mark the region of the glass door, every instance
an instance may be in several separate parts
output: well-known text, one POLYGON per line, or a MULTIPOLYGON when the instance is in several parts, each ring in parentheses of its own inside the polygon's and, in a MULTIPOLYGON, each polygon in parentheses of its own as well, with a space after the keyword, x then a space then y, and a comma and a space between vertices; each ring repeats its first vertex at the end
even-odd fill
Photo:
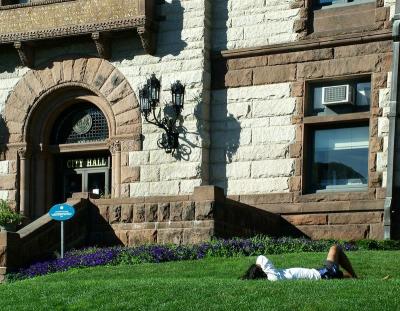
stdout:
POLYGON ((73 193, 82 192, 83 190, 83 174, 78 172, 70 172, 64 175, 64 187, 63 192, 64 202, 67 198, 71 198, 73 193))
POLYGON ((86 189, 85 191, 98 195, 103 196, 108 195, 108 179, 106 176, 108 172, 108 169, 107 171, 97 172, 93 172, 89 171, 88 170, 86 178, 87 177, 85 185, 86 189))

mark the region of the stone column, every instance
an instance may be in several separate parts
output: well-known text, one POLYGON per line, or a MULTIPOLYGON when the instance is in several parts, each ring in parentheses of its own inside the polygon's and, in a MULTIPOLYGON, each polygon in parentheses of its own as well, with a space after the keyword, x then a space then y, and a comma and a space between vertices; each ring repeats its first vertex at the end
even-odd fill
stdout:
POLYGON ((112 188, 111 193, 112 191, 112 197, 116 198, 120 197, 121 181, 121 145, 120 141, 116 140, 116 141, 111 142, 109 148, 112 155, 112 188))
POLYGON ((18 148, 19 166, 20 169, 19 174, 20 179, 19 186, 19 211, 23 216, 28 217, 29 215, 29 190, 30 168, 30 156, 28 152, 26 147, 18 148))

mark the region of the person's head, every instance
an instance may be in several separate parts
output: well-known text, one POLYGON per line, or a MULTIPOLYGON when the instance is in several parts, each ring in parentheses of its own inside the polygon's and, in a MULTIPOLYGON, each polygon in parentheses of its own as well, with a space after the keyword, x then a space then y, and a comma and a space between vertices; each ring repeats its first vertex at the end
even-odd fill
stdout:
POLYGON ((263 279, 267 279, 268 278, 267 276, 259 265, 253 264, 252 264, 241 278, 243 280, 263 279))

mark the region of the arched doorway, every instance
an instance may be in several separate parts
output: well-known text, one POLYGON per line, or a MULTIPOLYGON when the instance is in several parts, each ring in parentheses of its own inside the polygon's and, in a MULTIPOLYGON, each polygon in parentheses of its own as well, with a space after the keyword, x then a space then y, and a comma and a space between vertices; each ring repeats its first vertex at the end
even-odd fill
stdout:
POLYGON ((112 156, 109 149, 109 139, 115 127, 112 121, 112 114, 104 100, 87 90, 79 88, 68 88, 59 90, 40 104, 31 114, 27 126, 27 144, 31 150, 29 168, 30 199, 29 204, 31 212, 29 216, 35 218, 46 212, 49 207, 56 203, 63 202, 72 197, 74 193, 83 192, 88 192, 104 197, 110 197, 112 184, 111 180, 112 156))
POLYGON ((79 190, 95 191, 102 195, 114 198, 130 196, 129 183, 137 178, 137 168, 129 166, 126 160, 129 152, 141 150, 141 118, 136 96, 129 83, 119 70, 106 60, 97 58, 80 58, 56 61, 41 69, 28 71, 17 84, 7 99, 5 107, 5 117, 10 133, 7 146, 10 150, 14 150, 17 161, 17 180, 16 199, 20 212, 29 218, 34 219, 46 213, 51 205, 79 190), (103 130, 107 127, 109 133, 95 139, 86 135, 93 126, 93 120, 102 115, 103 130), (65 179, 69 169, 70 174, 81 174, 82 182, 73 189, 64 189, 71 180, 65 179), (85 169, 92 169, 91 173, 100 173, 109 170, 108 184, 105 176, 104 184, 99 181, 101 175, 89 176, 90 171, 85 169), (78 123, 76 134, 83 135, 84 139, 67 138, 68 130, 73 130, 74 126, 78 123), (84 116, 85 109, 92 109, 92 127, 85 133, 90 122, 84 116), (71 163, 85 159, 85 163, 81 168, 71 163))

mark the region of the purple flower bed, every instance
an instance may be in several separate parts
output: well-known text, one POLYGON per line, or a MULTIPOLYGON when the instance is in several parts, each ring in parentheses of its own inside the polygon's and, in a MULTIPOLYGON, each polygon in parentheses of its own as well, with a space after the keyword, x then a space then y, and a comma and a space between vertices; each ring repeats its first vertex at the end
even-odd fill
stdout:
POLYGON ((341 242, 330 240, 315 241, 307 239, 285 238, 256 237, 248 239, 215 240, 196 245, 146 245, 135 247, 88 248, 79 250, 74 250, 67 252, 64 259, 60 258, 36 263, 10 276, 10 280, 29 278, 43 275, 54 272, 65 271, 74 268, 90 267, 108 265, 150 263, 156 263, 185 260, 195 260, 207 257, 222 257, 253 256, 261 254, 277 254, 299 252, 320 252, 327 251, 334 242, 342 245, 346 251, 351 251, 361 249, 400 249, 400 243, 389 241, 361 241, 350 243, 341 242))

